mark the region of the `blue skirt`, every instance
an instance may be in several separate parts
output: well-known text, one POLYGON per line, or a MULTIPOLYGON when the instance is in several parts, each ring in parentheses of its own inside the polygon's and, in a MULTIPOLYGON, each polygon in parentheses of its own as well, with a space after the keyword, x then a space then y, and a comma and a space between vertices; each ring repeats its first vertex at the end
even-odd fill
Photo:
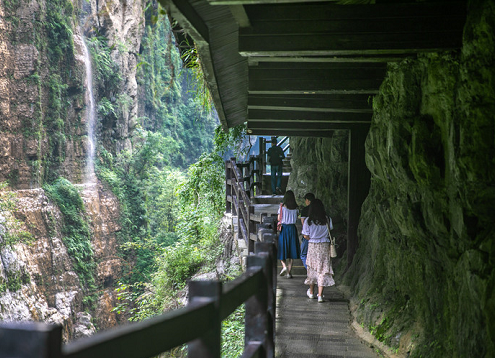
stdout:
POLYGON ((284 260, 288 258, 296 259, 300 258, 300 249, 298 237, 297 229, 295 224, 283 224, 278 240, 278 253, 277 258, 280 260, 284 260))

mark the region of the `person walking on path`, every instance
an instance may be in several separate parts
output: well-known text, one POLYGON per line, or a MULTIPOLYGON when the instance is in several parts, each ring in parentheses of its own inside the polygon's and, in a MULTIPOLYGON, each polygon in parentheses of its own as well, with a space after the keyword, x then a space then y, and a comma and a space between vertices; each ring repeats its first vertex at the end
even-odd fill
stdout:
MULTIPOLYGON (((315 195, 312 193, 306 193, 304 197, 305 203, 306 205, 301 211, 300 217, 301 221, 301 225, 303 225, 309 214, 309 206, 314 199, 315 199, 315 195)), ((304 267, 307 269, 306 261, 307 257, 308 241, 303 238, 301 244, 301 251, 300 256, 304 267)))
POLYGON ((295 224, 297 220, 298 214, 297 205, 293 191, 290 190, 285 193, 283 201, 280 205, 278 213, 279 223, 281 223, 281 229, 278 240, 278 258, 281 262, 283 267, 280 273, 280 277, 286 274, 286 278, 292 278, 291 270, 292 268, 292 259, 298 259, 300 256, 300 250, 297 229, 295 224))
POLYGON ((323 302, 323 291, 324 287, 332 286, 336 284, 333 278, 334 273, 331 264, 329 231, 328 227, 332 228, 331 219, 327 216, 322 202, 318 199, 314 199, 309 208, 309 214, 303 225, 302 234, 307 241, 309 239, 307 257, 307 277, 304 283, 309 286, 307 293, 308 298, 316 298, 314 294, 314 286, 318 285, 318 295, 317 293, 318 303, 323 302))
POLYGON ((276 137, 272 137, 271 142, 271 147, 267 150, 268 161, 271 166, 271 187, 273 195, 281 194, 283 160, 285 157, 283 149, 277 145, 277 141, 276 137))

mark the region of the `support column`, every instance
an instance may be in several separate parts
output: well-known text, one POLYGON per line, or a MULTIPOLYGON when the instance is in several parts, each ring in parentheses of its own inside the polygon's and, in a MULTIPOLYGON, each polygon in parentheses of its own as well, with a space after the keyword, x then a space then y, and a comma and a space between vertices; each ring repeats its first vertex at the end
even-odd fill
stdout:
POLYGON ((369 125, 363 125, 349 131, 349 154, 348 177, 348 217, 347 260, 349 268, 358 247, 358 237, 357 230, 361 213, 361 208, 363 203, 369 192, 371 175, 365 163, 365 142, 369 129, 369 125))

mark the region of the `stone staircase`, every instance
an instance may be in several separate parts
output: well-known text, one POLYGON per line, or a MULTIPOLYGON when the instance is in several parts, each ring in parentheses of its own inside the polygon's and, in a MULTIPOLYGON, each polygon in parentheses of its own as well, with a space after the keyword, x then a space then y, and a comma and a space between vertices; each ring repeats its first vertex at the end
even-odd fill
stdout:
MULTIPOLYGON (((276 215, 279 205, 283 199, 283 195, 271 195, 271 174, 264 174, 262 179, 263 181, 263 187, 262 194, 252 198, 252 202, 256 207, 256 211, 264 212, 270 215, 276 215)), ((249 254, 245 241, 237 237, 237 217, 232 217, 232 226, 239 256, 241 259, 241 263, 245 268, 245 257, 249 254)), ((283 162, 282 192, 285 192, 290 174, 292 169, 290 164, 291 156, 289 152, 283 162)), ((301 259, 297 259, 293 261, 292 272, 293 275, 306 275, 306 270, 303 265, 301 259)), ((299 219, 296 224, 299 233, 300 233, 302 229, 299 219)), ((278 261, 278 272, 280 272, 282 268, 280 261, 278 261)), ((299 240, 301 243, 302 238, 299 234, 299 240)), ((285 275, 284 277, 280 277, 280 279, 285 279, 285 275)))

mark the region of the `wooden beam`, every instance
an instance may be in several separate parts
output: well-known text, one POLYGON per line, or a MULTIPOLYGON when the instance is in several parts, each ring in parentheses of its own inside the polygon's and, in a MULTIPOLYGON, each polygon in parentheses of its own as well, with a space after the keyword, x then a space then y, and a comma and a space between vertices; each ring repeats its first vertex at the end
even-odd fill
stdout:
POLYGON ((259 57, 253 56, 248 58, 248 63, 251 67, 257 65, 261 62, 292 62, 303 63, 308 62, 312 63, 325 62, 337 62, 360 63, 367 63, 380 62, 384 63, 393 62, 397 62, 409 57, 414 56, 414 54, 388 54, 382 55, 378 54, 374 55, 365 55, 359 56, 355 54, 354 55, 340 56, 308 56, 304 57, 300 56, 274 56, 266 57, 268 56, 259 57))
MULTIPOLYGON (((278 3, 276 4, 285 3, 296 3, 307 2, 303 0, 208 0, 209 5, 240 5, 259 4, 278 3)), ((320 2, 337 1, 339 0, 311 0, 311 2, 320 2)))
POLYGON ((382 63, 294 63, 264 63, 257 66, 249 66, 249 78, 255 81, 279 79, 294 79, 321 80, 366 79, 376 79, 383 80, 386 70, 386 65, 382 63))
POLYGON ((323 78, 319 81, 314 79, 296 78, 288 79, 256 80, 249 78, 249 94, 338 94, 377 94, 383 79, 374 78, 370 79, 349 79, 333 80, 329 78, 323 78))
POLYGON ((324 111, 336 109, 339 110, 351 109, 362 112, 372 112, 372 94, 361 94, 349 95, 345 94, 329 95, 273 95, 267 94, 263 95, 253 94, 248 96, 248 110, 253 109, 268 109, 304 111, 315 111, 320 110, 324 111))
MULTIPOLYGON (((256 129, 248 129, 248 133, 252 135, 267 136, 278 136, 301 137, 332 137, 335 131, 336 130, 347 129, 349 128, 332 128, 322 129, 315 131, 304 131, 288 129, 256 129)), ((358 130, 369 130, 369 125, 355 125, 351 128, 358 130)))
POLYGON ((261 63, 257 66, 249 66, 249 93, 311 93, 345 93, 348 91, 354 91, 358 93, 376 93, 384 78, 386 71, 386 64, 380 63, 298 63, 291 62, 282 63, 261 63))
POLYGON ((368 113, 345 111, 322 112, 312 111, 302 111, 280 110, 250 109, 248 111, 248 123, 251 123, 255 121, 276 121, 274 120, 304 122, 313 121, 316 123, 334 122, 353 123, 351 122, 366 123, 371 123, 372 113, 368 113))
POLYGON ((334 129, 314 131, 307 131, 303 132, 296 130, 278 130, 256 129, 252 129, 247 132, 251 135, 266 136, 279 136, 302 137, 329 137, 333 136, 334 129))
POLYGON ((333 56, 357 54, 362 55, 377 55, 415 53, 421 51, 431 51, 460 48, 462 41, 462 32, 466 17, 466 5, 464 1, 455 1, 436 4, 429 3, 403 4, 350 5, 344 6, 326 3, 251 5, 245 7, 252 26, 240 30, 239 51, 243 56, 285 56, 322 55, 333 56))
MULTIPOLYGON (((299 135, 303 136, 305 132, 338 130, 343 129, 361 128, 363 125, 369 127, 370 123, 368 122, 349 122, 327 121, 286 121, 282 120, 278 121, 253 121, 251 120, 247 122, 247 129, 250 135, 251 134, 250 130, 258 132, 263 131, 269 133, 276 131, 279 131, 283 133, 291 131, 299 133, 299 135)), ((290 134, 282 134, 286 136, 290 134)))
POLYGON ((252 26, 251 25, 248 17, 243 6, 241 5, 232 5, 230 6, 229 7, 231 12, 233 16, 240 28, 244 28, 252 26))

